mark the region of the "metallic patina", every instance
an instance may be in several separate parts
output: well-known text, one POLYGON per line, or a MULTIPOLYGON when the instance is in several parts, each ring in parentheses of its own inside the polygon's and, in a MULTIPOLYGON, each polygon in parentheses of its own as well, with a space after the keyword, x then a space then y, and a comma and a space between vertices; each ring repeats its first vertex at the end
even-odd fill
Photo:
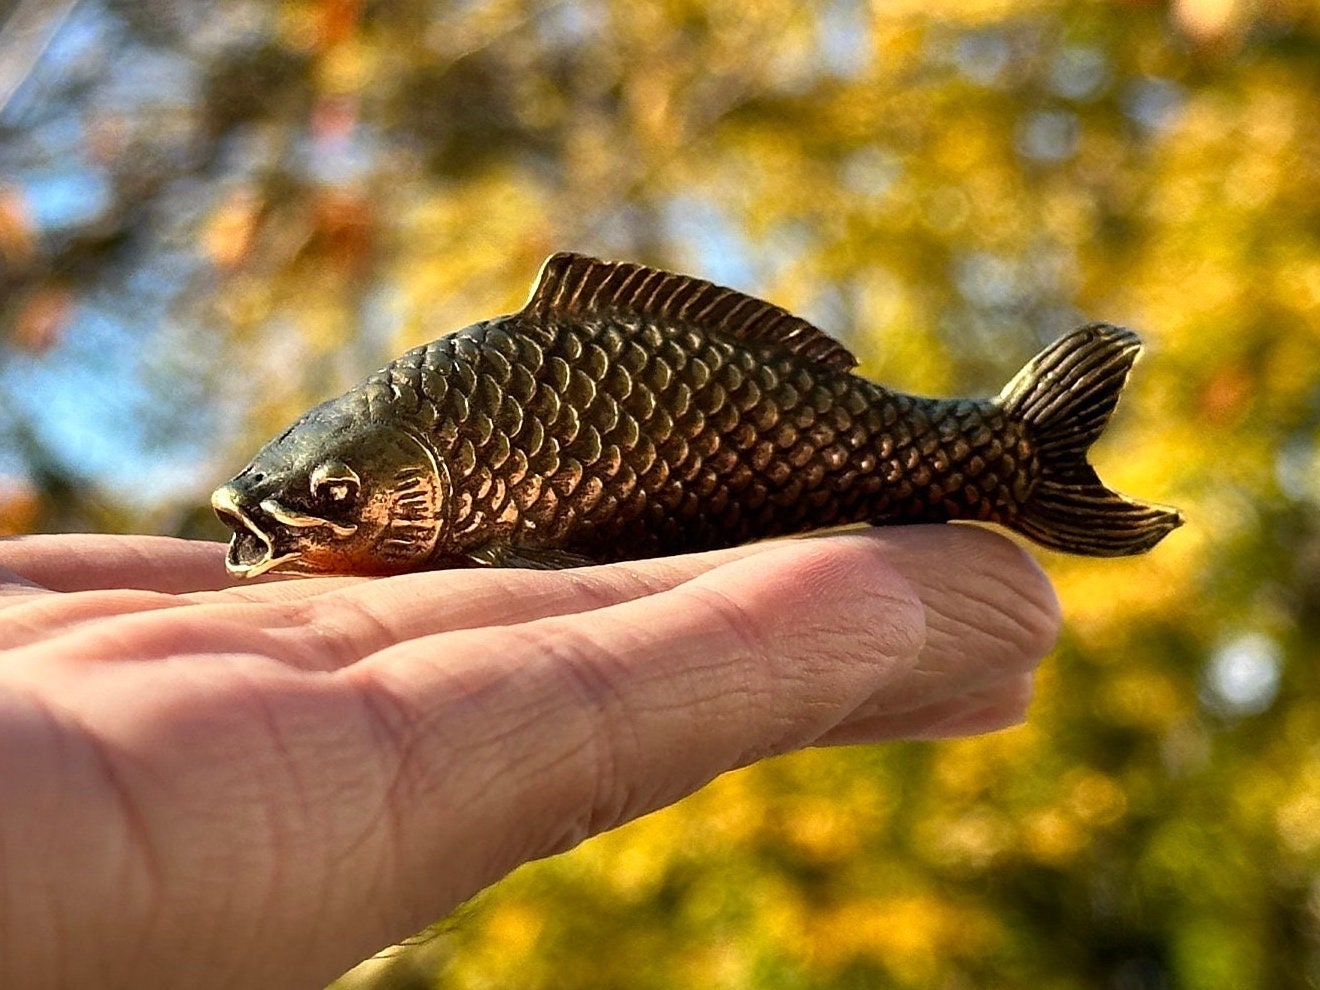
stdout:
POLYGON ((212 496, 213 507, 234 533, 226 562, 232 575, 246 578, 271 570, 305 573, 382 574, 458 565, 560 567, 709 549, 850 523, 895 524, 969 519, 1002 524, 1054 549, 1100 557, 1144 552, 1182 521, 1175 511, 1123 498, 1103 487, 1085 456, 1107 422, 1141 346, 1133 332, 1105 324, 1083 326, 1047 347, 993 399, 929 399, 893 392, 851 373, 857 361, 838 341, 779 307, 703 280, 647 267, 558 253, 547 260, 528 303, 517 313, 478 323, 408 352, 342 395, 310 410, 212 496))

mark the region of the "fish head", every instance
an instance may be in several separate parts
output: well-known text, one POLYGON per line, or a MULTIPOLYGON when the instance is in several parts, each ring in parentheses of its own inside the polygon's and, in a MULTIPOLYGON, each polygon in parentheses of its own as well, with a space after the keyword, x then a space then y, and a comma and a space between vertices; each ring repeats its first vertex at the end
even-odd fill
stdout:
POLYGON ((288 430, 264 446, 241 472, 214 492, 210 502, 219 517, 233 532, 226 559, 227 571, 236 578, 249 578, 270 571, 316 574, 388 574, 421 568, 435 549, 443 528, 442 510, 447 491, 430 448, 414 434, 397 426, 346 415, 329 404, 311 411, 288 430))

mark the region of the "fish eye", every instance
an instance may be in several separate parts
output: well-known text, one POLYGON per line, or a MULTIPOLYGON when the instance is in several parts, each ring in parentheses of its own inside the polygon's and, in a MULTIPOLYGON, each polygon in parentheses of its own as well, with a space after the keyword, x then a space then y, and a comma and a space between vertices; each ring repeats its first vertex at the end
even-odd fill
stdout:
POLYGON ((313 495, 319 498, 323 498, 335 503, 346 503, 355 497, 360 487, 360 480, 356 472, 341 461, 327 461, 318 466, 310 475, 310 487, 313 495))

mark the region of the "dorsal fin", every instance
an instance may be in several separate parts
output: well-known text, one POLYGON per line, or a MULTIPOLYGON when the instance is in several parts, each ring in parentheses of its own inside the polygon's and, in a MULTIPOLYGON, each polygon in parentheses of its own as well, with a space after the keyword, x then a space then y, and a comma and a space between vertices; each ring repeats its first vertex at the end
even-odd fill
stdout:
POLYGON ((827 367, 847 371, 857 366, 856 358, 842 345, 815 326, 770 303, 705 280, 632 263, 608 262, 575 253, 556 253, 544 262, 536 285, 521 313, 544 318, 553 314, 587 315, 609 311, 624 312, 658 321, 680 322, 747 340, 779 344, 793 353, 827 367))

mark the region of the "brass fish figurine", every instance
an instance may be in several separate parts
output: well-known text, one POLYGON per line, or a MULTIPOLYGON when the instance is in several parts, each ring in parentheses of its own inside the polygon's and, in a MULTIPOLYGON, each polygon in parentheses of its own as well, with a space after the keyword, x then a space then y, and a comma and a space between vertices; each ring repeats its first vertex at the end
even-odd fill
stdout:
POLYGON ((1053 549, 1098 557, 1145 552, 1181 523, 1178 512, 1128 499, 1105 488, 1085 457, 1107 422, 1141 346, 1135 333, 1102 323, 1085 326, 1049 345, 993 399, 930 399, 893 392, 851 373, 857 362, 841 343, 777 306, 700 279, 637 265, 562 253, 548 258, 527 304, 517 313, 478 323, 408 352, 340 396, 317 406, 263 447, 241 472, 212 495, 213 508, 234 533, 227 555, 228 572, 241 579, 270 571, 372 575, 471 565, 551 568, 704 550, 849 523, 896 524, 968 519, 999 523, 1053 549))

